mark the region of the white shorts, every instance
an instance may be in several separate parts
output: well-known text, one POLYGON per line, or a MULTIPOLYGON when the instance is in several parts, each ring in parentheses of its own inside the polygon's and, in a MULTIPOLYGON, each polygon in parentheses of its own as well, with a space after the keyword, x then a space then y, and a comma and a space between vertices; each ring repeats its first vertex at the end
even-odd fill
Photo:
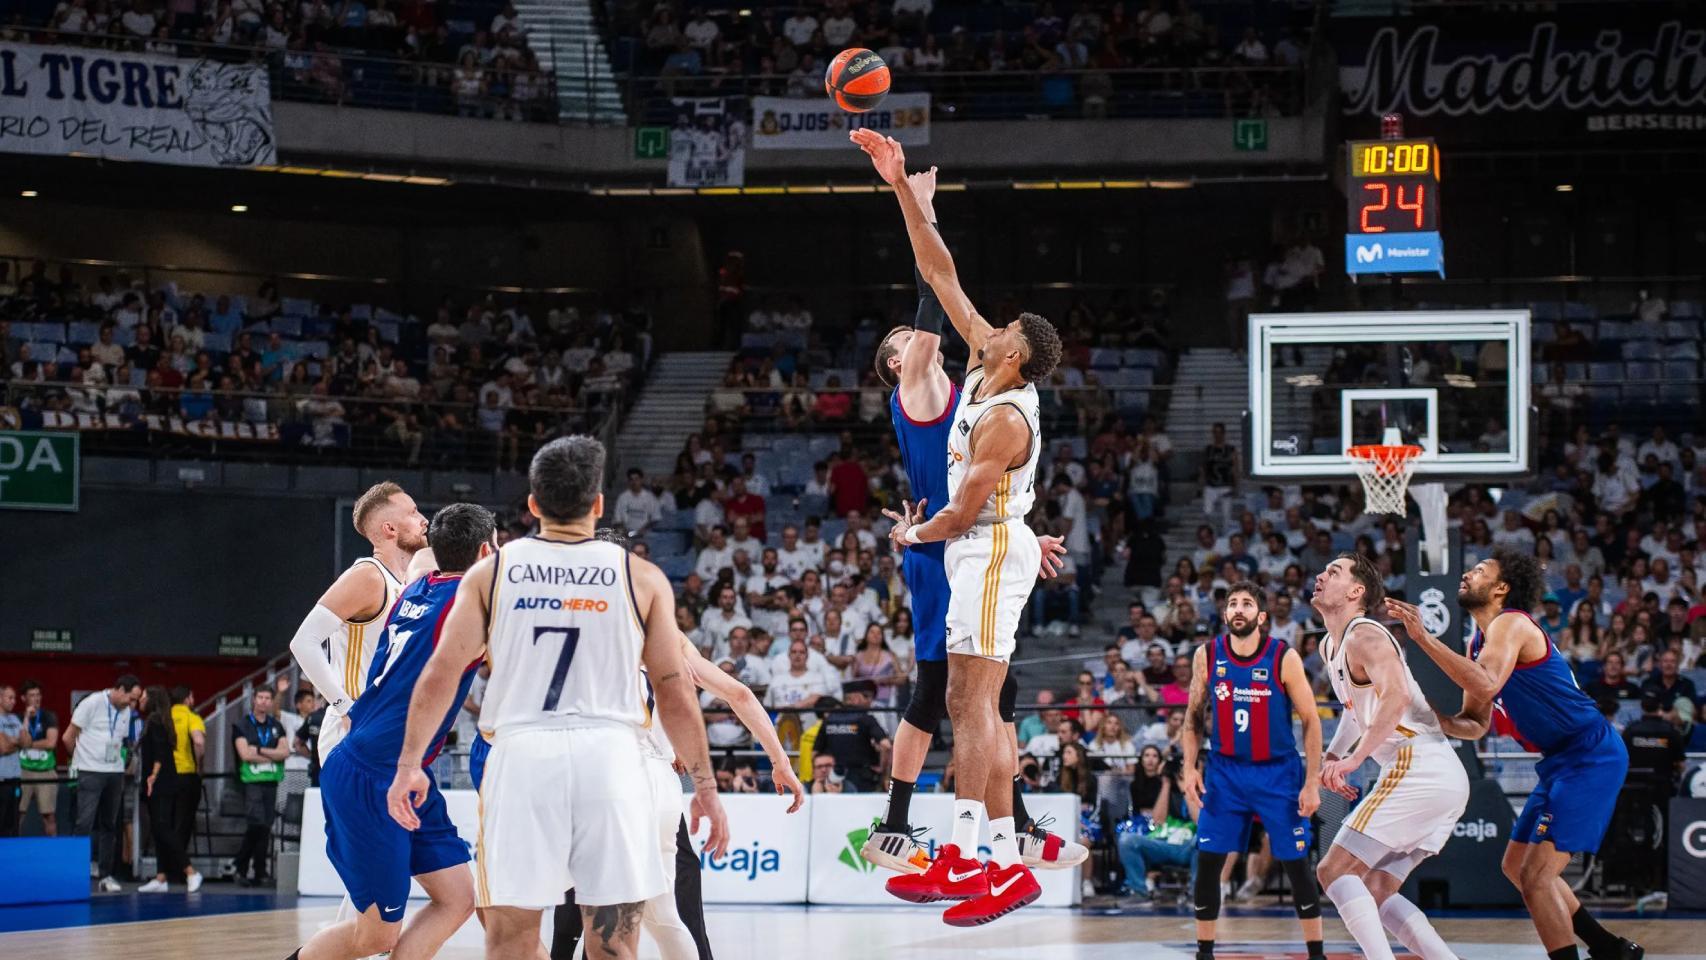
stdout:
POLYGON ((536 909, 560 905, 567 889, 575 888, 577 902, 587 907, 642 902, 668 889, 658 852, 653 781, 634 729, 612 725, 556 729, 526 729, 500 734, 488 759, 480 793, 480 818, 476 846, 476 905, 536 909))
POLYGON ((1461 762, 1448 744, 1432 740, 1401 746, 1393 760, 1383 765, 1377 783, 1348 814, 1334 841, 1366 862, 1368 858, 1352 832, 1360 834, 1378 843, 1387 853, 1406 854, 1418 850, 1430 856, 1442 849, 1468 804, 1469 782, 1461 762))
POLYGON ((946 650, 952 654, 972 655, 1005 662, 1011 658, 1016 644, 1016 633, 1038 576, 1042 554, 1035 534, 1020 521, 975 526, 946 546, 944 562, 951 592, 947 612, 946 650))
POLYGON ((347 717, 331 715, 329 711, 319 730, 316 742, 316 750, 322 767, 332 751, 347 735, 350 723, 347 717))
POLYGON ((677 835, 684 815, 686 802, 681 780, 669 761, 653 758, 646 761, 653 789, 655 820, 658 844, 667 884, 673 889, 676 868, 677 835))

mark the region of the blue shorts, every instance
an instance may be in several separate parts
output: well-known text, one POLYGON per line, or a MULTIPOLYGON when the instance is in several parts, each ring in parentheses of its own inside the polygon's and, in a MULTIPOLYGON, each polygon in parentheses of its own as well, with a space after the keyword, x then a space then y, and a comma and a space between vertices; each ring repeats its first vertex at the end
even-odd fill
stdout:
POLYGON ((435 783, 417 812, 421 826, 412 833, 395 822, 388 812, 386 798, 392 775, 379 772, 352 758, 347 749, 333 751, 322 768, 320 785, 326 821, 327 853, 358 912, 378 903, 382 920, 391 924, 402 920, 410 893, 410 878, 470 862, 469 850, 451 822, 443 796, 435 783))
POLYGON ((1612 819, 1629 764, 1625 745, 1609 723, 1601 721, 1597 734, 1591 733, 1565 751, 1544 757, 1536 767, 1538 782, 1512 828, 1512 841, 1530 844, 1551 841, 1559 852, 1597 852, 1612 819))
POLYGON ((915 646, 915 658, 920 661, 943 661, 947 660, 946 643, 946 625, 950 588, 940 544, 930 544, 937 548, 933 553, 919 546, 910 547, 903 553, 902 574, 911 598, 915 646))
POLYGON ((1223 854, 1246 852, 1253 817, 1259 816, 1269 835, 1272 854, 1276 860, 1294 860, 1306 856, 1312 840, 1310 820, 1298 814, 1298 798, 1303 782, 1304 766, 1300 757, 1261 763, 1248 762, 1212 754, 1207 758, 1202 809, 1198 824, 1197 843, 1199 851, 1223 854))
POLYGON ((491 746, 484 736, 476 733, 469 752, 469 768, 473 789, 479 791, 482 781, 487 758, 491 751, 491 746))

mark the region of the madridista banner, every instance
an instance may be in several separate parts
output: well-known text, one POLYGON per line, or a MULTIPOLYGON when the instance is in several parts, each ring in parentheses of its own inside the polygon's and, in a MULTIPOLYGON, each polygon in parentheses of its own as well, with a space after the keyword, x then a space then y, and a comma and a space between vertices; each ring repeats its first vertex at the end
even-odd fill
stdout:
POLYGON ((0 151, 44 155, 80 155, 122 160, 214 167, 249 167, 277 163, 268 74, 264 64, 227 64, 208 60, 62 46, 0 43, 0 151))
POLYGON ((752 97, 752 142, 754 149, 804 149, 847 150, 848 132, 853 129, 870 128, 893 138, 905 146, 927 146, 930 142, 930 122, 931 99, 929 93, 891 93, 874 110, 857 114, 843 112, 830 98, 802 99, 774 97, 752 97))
POLYGON ((1380 116, 1391 112, 1405 115, 1407 135, 1432 137, 1461 149, 1518 144, 1560 148, 1698 143, 1706 136, 1706 28, 1698 21, 1662 16, 1675 9, 1667 5, 1571 4, 1567 14, 1500 14, 1478 6, 1394 19, 1336 18, 1333 22, 1346 135, 1351 139, 1380 136, 1380 116))

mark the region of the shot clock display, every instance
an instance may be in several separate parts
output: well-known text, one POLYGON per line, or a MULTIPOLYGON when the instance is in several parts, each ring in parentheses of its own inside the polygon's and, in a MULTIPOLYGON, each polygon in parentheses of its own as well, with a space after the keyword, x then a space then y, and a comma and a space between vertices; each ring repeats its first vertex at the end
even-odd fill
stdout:
POLYGON ((1432 139, 1348 141, 1346 268, 1350 275, 1433 272, 1443 276, 1443 253, 1439 233, 1440 156, 1438 148, 1432 139))

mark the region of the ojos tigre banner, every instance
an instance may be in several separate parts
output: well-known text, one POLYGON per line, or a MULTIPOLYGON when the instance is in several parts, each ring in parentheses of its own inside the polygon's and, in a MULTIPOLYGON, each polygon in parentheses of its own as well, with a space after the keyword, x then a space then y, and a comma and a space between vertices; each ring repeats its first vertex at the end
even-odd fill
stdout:
POLYGON ((146 414, 134 420, 123 419, 116 414, 97 414, 42 411, 40 423, 26 423, 23 415, 17 408, 0 406, 0 429, 8 430, 29 429, 33 430, 89 432, 98 431, 149 431, 203 439, 278 442, 280 437, 276 424, 201 420, 186 420, 180 417, 146 414))
POLYGON ((930 144, 930 93, 890 93, 876 109, 860 114, 846 113, 828 98, 804 99, 769 97, 752 97, 752 144, 754 149, 848 149, 848 132, 853 129, 869 128, 892 137, 905 146, 922 146, 930 144))

